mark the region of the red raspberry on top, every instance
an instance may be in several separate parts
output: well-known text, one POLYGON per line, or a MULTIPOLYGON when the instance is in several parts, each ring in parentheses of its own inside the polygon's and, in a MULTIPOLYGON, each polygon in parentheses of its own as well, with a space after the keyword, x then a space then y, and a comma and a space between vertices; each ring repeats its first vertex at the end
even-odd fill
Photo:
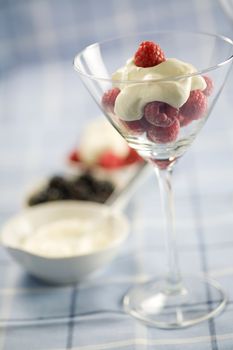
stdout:
POLYGON ((188 118, 190 120, 196 120, 201 118, 205 113, 207 109, 207 99, 206 97, 201 90, 192 90, 189 97, 185 104, 180 108, 180 112, 181 114, 184 118, 188 118))
POLYGON ((204 78, 207 85, 207 88, 206 86, 205 90, 202 91, 204 95, 208 97, 209 96, 212 94, 214 87, 214 86, 213 82, 211 78, 207 76, 203 76, 203 78, 204 78))
POLYGON ((102 105, 107 111, 114 112, 114 109, 115 101, 117 97, 120 92, 120 89, 118 88, 113 88, 105 92, 102 98, 102 105))
POLYGON ((149 41, 145 41, 140 44, 140 45, 137 51, 134 56, 134 62, 136 66, 141 67, 152 67, 157 65, 164 61, 165 61, 165 56, 159 45, 153 42, 149 41))

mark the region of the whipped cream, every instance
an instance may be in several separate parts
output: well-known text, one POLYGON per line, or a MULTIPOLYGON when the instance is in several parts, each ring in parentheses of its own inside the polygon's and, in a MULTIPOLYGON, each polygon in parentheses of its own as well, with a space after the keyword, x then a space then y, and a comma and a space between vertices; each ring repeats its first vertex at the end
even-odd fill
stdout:
POLYGON ((144 68, 136 66, 133 61, 133 59, 128 60, 125 66, 117 70, 112 76, 112 80, 115 81, 114 86, 119 87, 121 91, 117 97, 115 103, 114 111, 122 120, 129 121, 142 119, 143 109, 146 104, 153 101, 158 101, 166 103, 175 108, 180 108, 187 100, 190 94, 190 91, 198 89, 203 91, 206 87, 206 83, 203 77, 196 75, 190 77, 174 80, 169 80, 170 77, 188 75, 197 72, 196 68, 192 65, 174 58, 171 58, 153 67, 144 68), (149 82, 149 80, 160 80, 163 79, 169 79, 166 81, 149 82), (139 83, 133 81, 141 81, 144 83, 139 83))
POLYGON ((91 122, 90 122, 82 134, 80 140, 79 151, 81 160, 86 164, 91 165, 95 164, 103 152, 110 151, 118 156, 123 158, 127 156, 129 152, 129 148, 126 142, 110 124, 105 118, 97 119, 91 122))

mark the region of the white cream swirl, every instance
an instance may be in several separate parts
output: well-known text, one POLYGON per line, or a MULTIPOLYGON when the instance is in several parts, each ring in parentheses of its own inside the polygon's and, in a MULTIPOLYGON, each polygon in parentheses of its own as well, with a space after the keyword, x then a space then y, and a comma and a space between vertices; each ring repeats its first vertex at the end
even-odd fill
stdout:
POLYGON ((133 59, 128 60, 125 66, 117 70, 112 76, 112 80, 117 82, 113 85, 120 88, 121 91, 117 97, 115 103, 114 112, 122 119, 126 121, 140 120, 143 114, 143 109, 146 104, 153 101, 159 101, 164 102, 176 108, 180 108, 187 100, 191 91, 197 89, 204 90, 206 87, 206 83, 203 77, 196 75, 186 78, 172 80, 172 77, 176 77, 191 74, 197 72, 196 68, 190 64, 174 58, 170 58, 156 66, 147 68, 138 67, 134 64, 133 59), (171 78, 170 80, 149 82, 149 80, 157 80, 166 79, 171 78), (141 81, 144 83, 131 83, 128 81, 141 81), (121 83, 120 81, 126 81, 121 83))

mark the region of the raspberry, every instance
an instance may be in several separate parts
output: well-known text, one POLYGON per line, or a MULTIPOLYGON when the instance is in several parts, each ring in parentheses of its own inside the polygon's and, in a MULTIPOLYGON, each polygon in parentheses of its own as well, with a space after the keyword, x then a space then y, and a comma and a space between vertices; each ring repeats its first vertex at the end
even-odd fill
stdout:
POLYGON ((166 60, 164 54, 159 45, 153 42, 149 41, 146 41, 141 43, 137 51, 134 56, 134 62, 136 66, 141 67, 152 67, 157 65, 166 60))
POLYGON ((178 109, 174 108, 171 106, 167 104, 162 102, 155 101, 147 104, 144 109, 144 114, 145 118, 149 123, 153 125, 157 125, 157 116, 162 113, 162 114, 166 114, 166 116, 170 118, 174 118, 178 116, 178 109))
POLYGON ((192 121, 193 120, 188 117, 186 117, 180 113, 178 116, 178 119, 180 123, 180 127, 184 127, 191 123, 192 121))
POLYGON ((118 88, 113 88, 105 92, 102 98, 102 105, 107 111, 114 112, 114 109, 115 101, 117 97, 120 92, 120 89, 118 88))
POLYGON ((203 76, 203 78, 204 78, 207 85, 207 87, 202 91, 205 96, 210 96, 212 94, 214 87, 214 85, 212 79, 207 76, 203 76))
POLYGON ((173 117, 169 117, 164 113, 158 113, 156 119, 157 120, 153 120, 153 125, 150 126, 147 130, 147 136, 150 141, 158 143, 163 143, 174 142, 176 139, 178 135, 180 128, 179 120, 178 119, 173 117))
POLYGON ((125 165, 129 165, 134 163, 141 162, 142 160, 142 159, 134 149, 130 148, 129 153, 125 159, 124 162, 125 165))
POLYGON ((147 125, 148 124, 146 120, 143 118, 139 119, 141 120, 127 121, 121 121, 121 122, 126 128, 127 129, 134 134, 141 134, 146 131, 147 125))
POLYGON ((120 166, 124 165, 124 160, 121 158, 117 156, 117 155, 110 151, 105 151, 100 157, 98 163, 100 166, 106 169, 112 169, 120 167, 120 166))
POLYGON ((164 108, 164 112, 166 113, 168 117, 173 118, 178 117, 179 111, 179 110, 175 108, 168 104, 165 104, 164 108))
POLYGON ((70 162, 80 162, 80 158, 79 154, 77 150, 72 150, 68 157, 68 158, 70 162))
POLYGON ((180 112, 183 117, 191 120, 195 120, 199 119, 203 116, 207 109, 207 99, 205 95, 203 94, 201 90, 192 90, 189 97, 185 104, 180 108, 180 112))
POLYGON ((178 135, 180 126, 177 118, 179 110, 167 104, 162 102, 155 101, 147 104, 144 109, 144 116, 147 121, 151 125, 147 129, 147 136, 151 141, 161 143, 165 143, 175 141, 178 135))
POLYGON ((147 104, 144 109, 144 114, 145 118, 150 124, 154 124, 154 119, 155 121, 157 116, 160 112, 160 109, 162 105, 162 102, 159 102, 155 101, 147 104))

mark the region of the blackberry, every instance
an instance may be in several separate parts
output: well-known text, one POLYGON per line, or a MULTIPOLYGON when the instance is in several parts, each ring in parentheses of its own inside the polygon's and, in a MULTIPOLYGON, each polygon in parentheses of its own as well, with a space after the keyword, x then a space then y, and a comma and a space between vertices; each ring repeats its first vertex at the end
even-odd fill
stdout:
POLYGON ((75 200, 94 201, 95 202, 104 203, 114 190, 114 185, 109 181, 98 180, 88 172, 70 179, 65 178, 60 176, 53 176, 49 181, 47 186, 40 192, 34 195, 29 199, 28 204, 30 206, 50 201, 62 200, 66 200, 70 199, 75 200))
POLYGON ((42 191, 33 195, 29 198, 28 203, 29 206, 33 206, 39 204, 44 203, 48 201, 48 194, 46 189, 42 191))
POLYGON ((66 179, 61 176, 56 175, 54 176, 49 180, 48 187, 51 188, 59 188, 65 186, 66 186, 67 181, 66 180, 66 179))
POLYGON ((49 197, 51 197, 51 200, 57 200, 53 198, 62 199, 70 199, 71 195, 71 188, 70 181, 60 176, 55 176, 51 178, 48 184, 48 188, 47 190, 49 194, 49 197))
POLYGON ((60 189, 56 188, 49 188, 47 189, 48 201, 53 201, 66 199, 66 197, 64 197, 62 191, 60 189))
POLYGON ((114 190, 114 186, 111 182, 104 180, 96 182, 96 184, 95 193, 93 190, 91 200, 96 202, 103 203, 107 200, 107 198, 111 195, 114 190))

